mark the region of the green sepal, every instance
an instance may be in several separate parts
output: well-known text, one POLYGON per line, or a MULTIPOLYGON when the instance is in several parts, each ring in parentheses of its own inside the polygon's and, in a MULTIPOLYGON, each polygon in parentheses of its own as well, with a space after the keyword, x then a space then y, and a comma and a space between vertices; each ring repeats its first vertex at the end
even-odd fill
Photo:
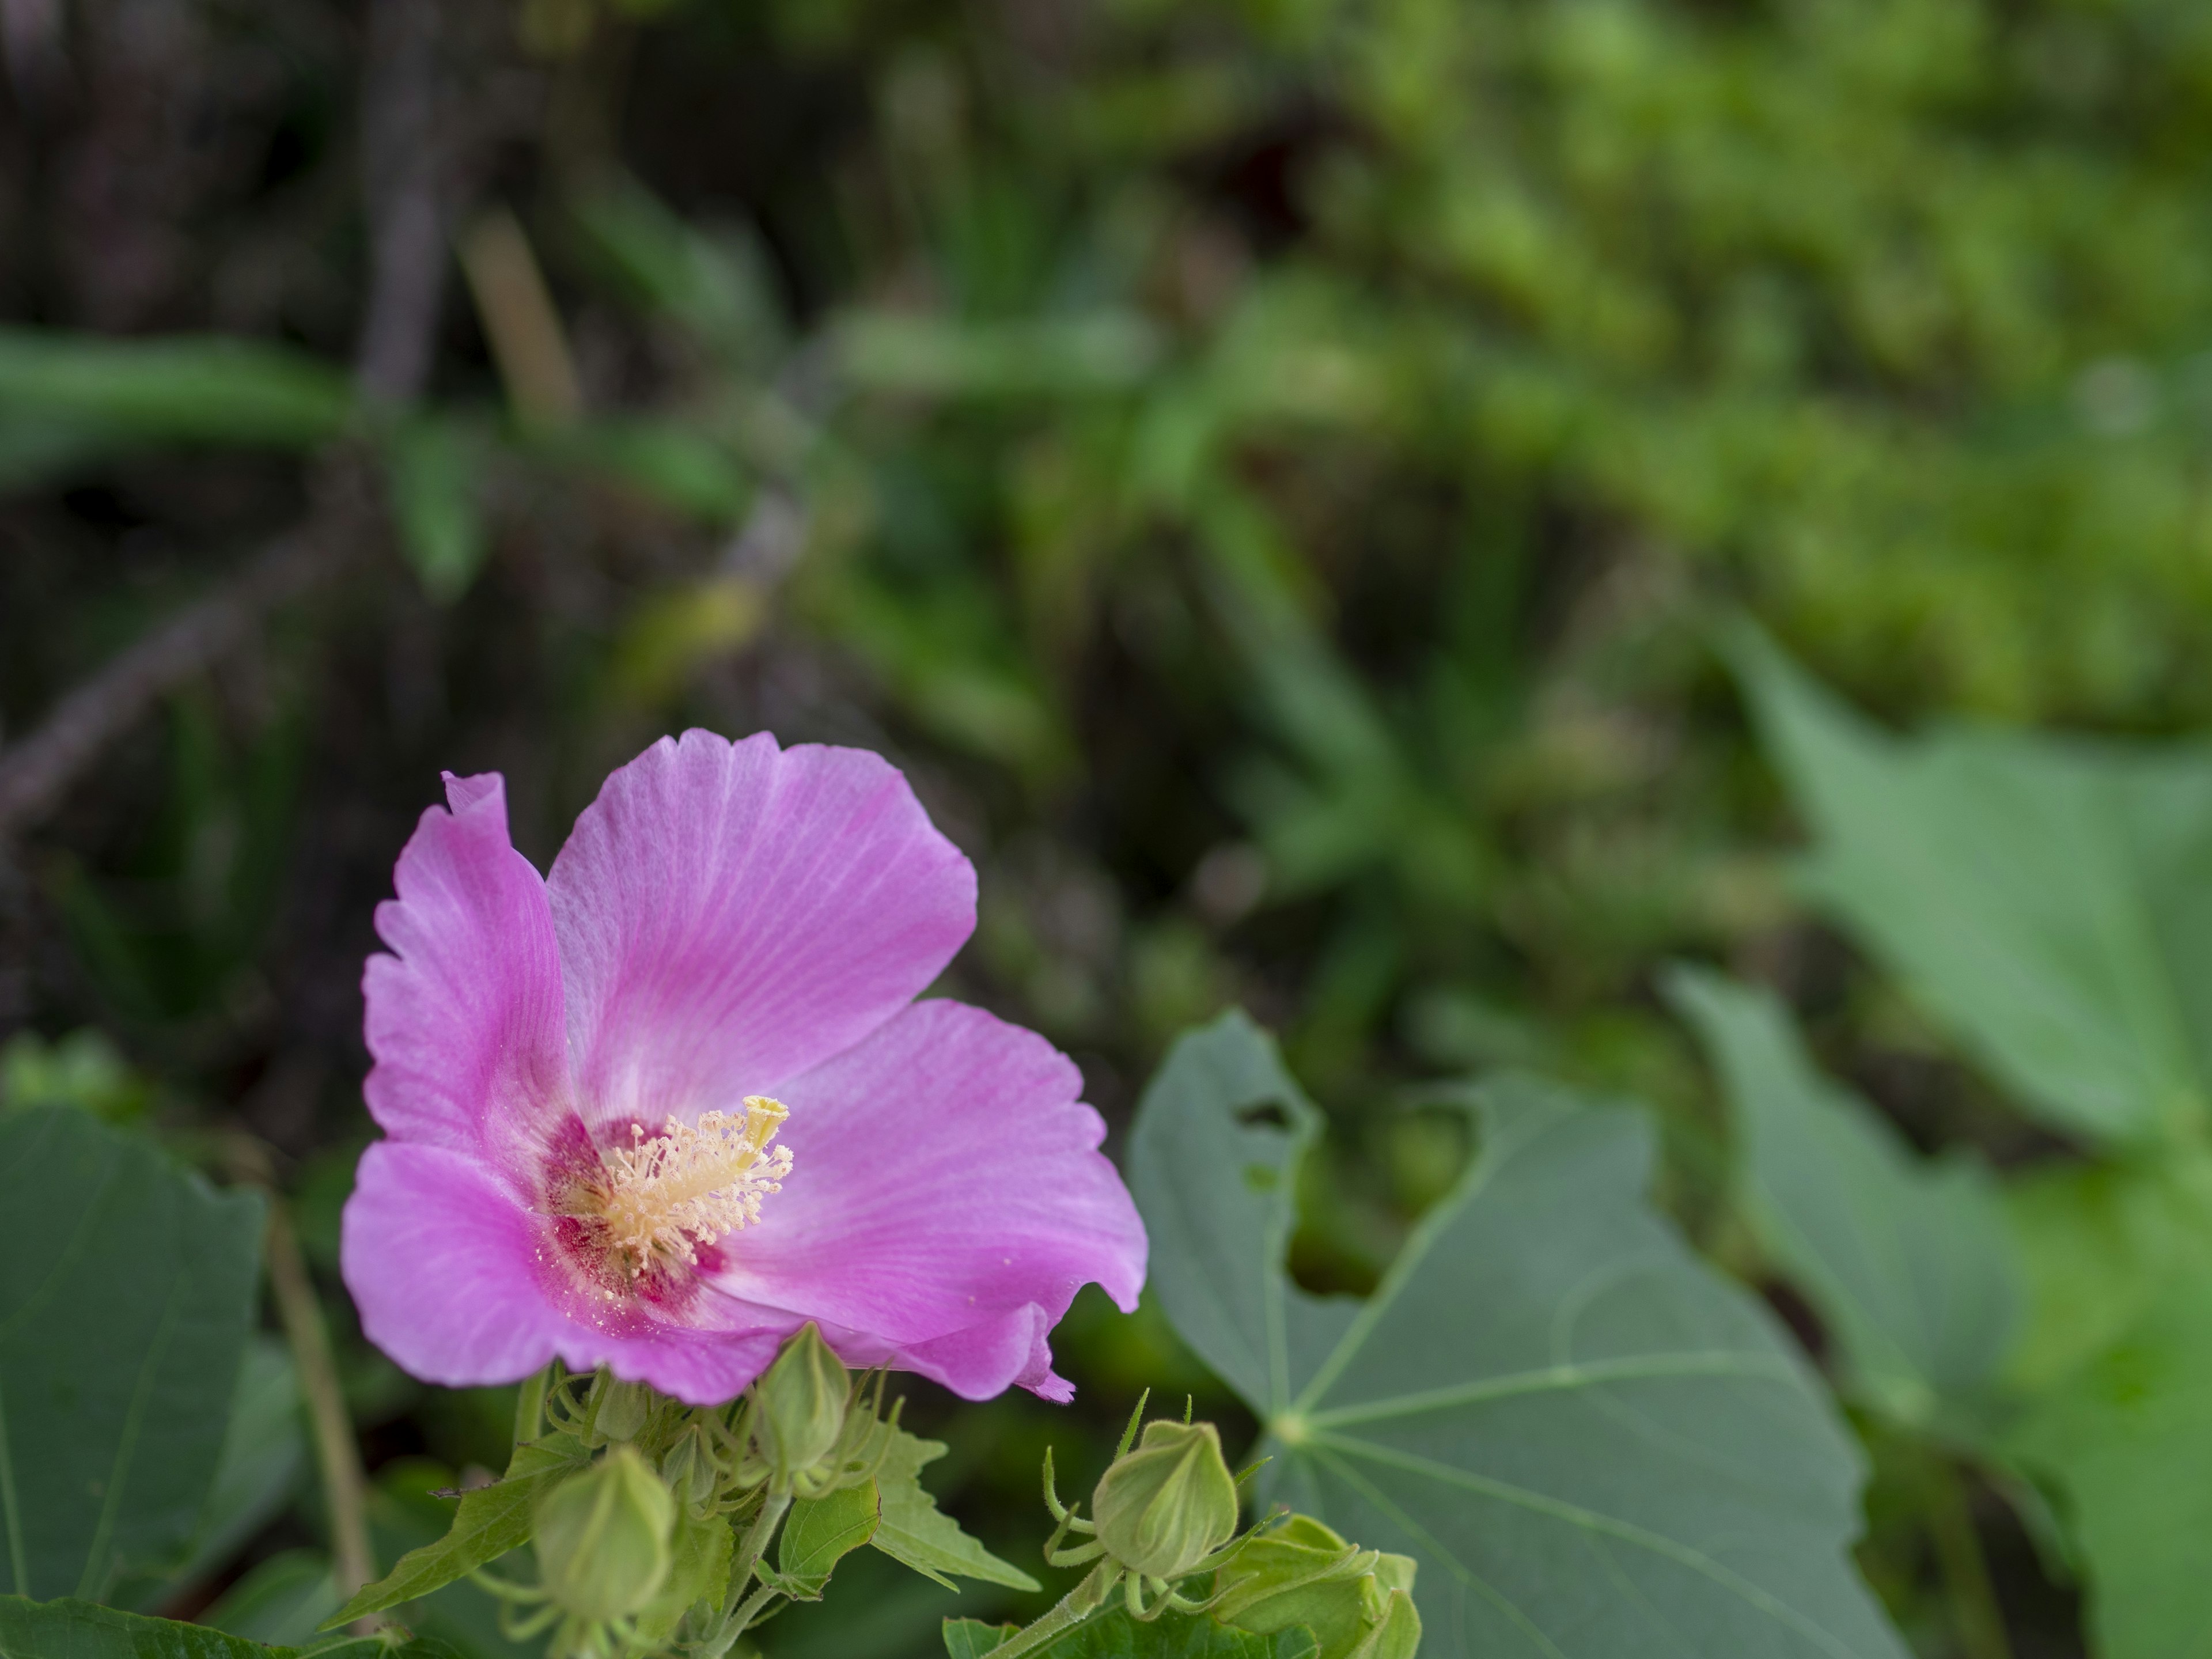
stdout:
POLYGON ((994 1555, 937 1508, 934 1498, 920 1486, 920 1469, 947 1451, 945 1443, 922 1440, 887 1422, 878 1425, 875 1436, 869 1446, 871 1462, 881 1455, 876 1480, 880 1496, 880 1522, 869 1543, 910 1569, 949 1589, 956 1588, 946 1575, 957 1575, 1034 1593, 1042 1587, 1032 1577, 994 1555))
POLYGON ((464 1493, 447 1535, 404 1556, 387 1576, 364 1589, 321 1626, 327 1630, 428 1595, 530 1540, 533 1508, 539 1496, 588 1460, 588 1453, 574 1436, 554 1434, 517 1448, 506 1474, 497 1482, 464 1493))

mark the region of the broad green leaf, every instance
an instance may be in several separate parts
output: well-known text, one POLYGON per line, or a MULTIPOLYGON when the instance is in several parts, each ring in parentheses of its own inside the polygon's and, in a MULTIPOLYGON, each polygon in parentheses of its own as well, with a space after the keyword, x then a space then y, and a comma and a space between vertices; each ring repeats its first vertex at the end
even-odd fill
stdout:
POLYGON ((778 1540, 778 1567, 787 1594, 799 1600, 817 1600, 840 1559, 870 1541, 878 1528, 881 1505, 876 1482, 869 1481, 860 1486, 839 1489, 817 1499, 795 1502, 778 1540))
MULTIPOLYGON (((1123 1609, 1116 1608, 1091 1618, 1040 1651, 1044 1659, 1311 1659, 1318 1650, 1313 1636, 1301 1628, 1262 1637, 1226 1628, 1206 1619, 1165 1615, 1153 1624, 1139 1623, 1123 1609)), ((1019 1627, 966 1619, 945 1620, 943 1636, 948 1659, 981 1659, 1019 1627)))
POLYGON ((1131 1139, 1129 1177, 1152 1237, 1154 1285, 1170 1319, 1263 1419, 1269 1493, 1369 1546, 1415 1557, 1430 1659, 1644 1659, 1654 1653, 1805 1659, 1900 1659, 1904 1650, 1850 1565, 1861 1462, 1808 1370, 1763 1307, 1699 1263, 1644 1200, 1653 1137, 1639 1113, 1595 1106, 1564 1089, 1518 1079, 1477 1095, 1480 1155, 1453 1193, 1423 1219, 1374 1296, 1364 1303, 1312 1297, 1290 1283, 1283 1250, 1293 1224, 1297 1160, 1316 1137, 1317 1117, 1259 1029, 1235 1012, 1180 1042, 1146 1093, 1131 1139))
POLYGON ((200 1616, 197 1621, 246 1639, 274 1646, 311 1642, 319 1627, 337 1607, 339 1599, 327 1557, 319 1551, 301 1549, 282 1552, 257 1564, 200 1616))
POLYGON ((450 1530, 439 1540, 409 1552, 383 1579, 366 1587, 325 1623, 331 1628, 423 1596, 526 1542, 531 1535, 532 1507, 540 1493, 588 1461, 581 1443, 562 1434, 518 1446, 505 1475, 496 1482, 465 1492, 459 1500, 450 1530))
POLYGON ((449 603, 466 590, 480 570, 489 546, 479 491, 479 477, 487 461, 484 436, 458 420, 426 415, 404 422, 392 434, 386 451, 392 514, 403 552, 428 593, 435 600, 449 603))
POLYGON ((2212 1042, 2212 747, 2071 742, 1989 729, 1944 726, 1916 741, 1891 738, 1830 696, 1760 636, 1745 635, 1736 657, 1765 740, 1817 838, 1805 875, 1811 893, 1849 925, 2019 1101, 2059 1128, 2108 1140, 2145 1140, 2204 1116, 2212 1042))
POLYGON ((308 1452, 296 1376, 289 1350, 278 1337, 256 1333, 245 1349, 215 1478, 186 1558, 174 1571, 119 1583, 111 1601, 143 1611, 161 1605, 223 1565, 289 1500, 307 1470, 308 1452))
POLYGON ((380 1637, 331 1638, 304 1647, 270 1647, 205 1626, 125 1613, 71 1598, 37 1603, 15 1595, 0 1595, 0 1652, 13 1659, 304 1659, 310 1654, 319 1659, 461 1659, 449 1645, 419 1637, 394 1646, 380 1637))
POLYGON ((604 419, 534 438, 532 450, 562 466, 586 468, 627 486, 668 509, 717 527, 735 525, 753 497, 751 477, 727 447, 701 430, 671 421, 604 419))
POLYGON ((1669 997, 1703 1036, 1731 1103, 1742 1161, 1740 1179, 1747 1212, 1765 1248, 1808 1296, 1839 1339, 1856 1395, 1904 1423, 1928 1427, 1947 1413, 1974 1410, 1992 1382, 2020 1321, 2022 1294, 2009 1231, 1994 1182, 1984 1166, 1966 1157, 1921 1161, 1882 1116, 1815 1069, 1785 1008, 1771 994, 1704 971, 1680 970, 1669 978, 1669 997))
POLYGON ((125 340, 0 328, 0 418, 44 417, 108 437, 148 442, 206 443, 314 448, 336 437, 351 418, 356 406, 346 374, 305 353, 263 343, 214 337, 125 340))
POLYGON ((2212 1652, 2212 1579, 2206 1576, 2203 1540, 2212 1533, 2212 1303, 2205 1291, 2212 1251, 2199 1251, 2197 1271, 2175 1274, 2124 1335, 2039 1397, 2008 1438, 2010 1455, 2062 1487, 2074 1537, 2087 1564, 2088 1620, 2099 1659, 2184 1659, 2212 1652))
POLYGON ((104 1596, 120 1577, 173 1567, 192 1540, 219 1465, 236 1379, 253 1309, 263 1209, 258 1195, 219 1192, 173 1165, 157 1149, 70 1108, 41 1108, 0 1119, 0 1213, 7 1217, 11 1246, 0 1258, 0 1522, 5 1529, 5 1583, 33 1596, 104 1596))
POLYGON ((2203 1153, 2179 1152, 2134 1164, 2045 1164, 2009 1176, 2002 1199, 2027 1289, 2027 1322, 2006 1364, 2006 1381, 2017 1393, 2039 1395, 2108 1346, 2146 1314, 2172 1277, 2193 1273, 2212 1256, 2212 1170, 2203 1153))
POLYGON ((950 1574, 1030 1591, 1042 1588, 1034 1577, 994 1556, 937 1508, 934 1498, 920 1485, 920 1469, 945 1454, 945 1443, 922 1440, 889 1423, 878 1425, 877 1434, 890 1437, 876 1476, 880 1498, 880 1522, 869 1541, 872 1547, 933 1581, 951 1589, 950 1574))

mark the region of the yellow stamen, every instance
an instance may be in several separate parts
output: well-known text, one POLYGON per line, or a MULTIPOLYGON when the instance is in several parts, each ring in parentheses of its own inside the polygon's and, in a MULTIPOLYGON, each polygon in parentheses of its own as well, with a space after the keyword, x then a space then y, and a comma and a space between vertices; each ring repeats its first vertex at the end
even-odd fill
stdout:
POLYGON ((605 1154, 607 1187, 603 1213, 608 1245, 629 1256, 632 1270, 642 1272, 657 1253, 696 1264, 696 1249, 759 1219, 762 1196, 777 1192, 793 1166, 790 1150, 767 1145, 787 1115, 786 1109, 773 1098, 748 1096, 741 1118, 708 1110, 690 1127, 671 1115, 659 1133, 647 1137, 641 1126, 632 1126, 632 1145, 605 1154))

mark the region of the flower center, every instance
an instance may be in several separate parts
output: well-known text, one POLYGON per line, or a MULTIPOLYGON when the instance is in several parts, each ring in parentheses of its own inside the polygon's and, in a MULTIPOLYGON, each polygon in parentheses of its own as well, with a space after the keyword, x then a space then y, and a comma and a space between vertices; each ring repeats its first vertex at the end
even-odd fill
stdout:
POLYGON ((768 1144, 787 1115, 782 1104, 764 1096, 747 1097, 741 1116, 708 1110, 691 1127, 671 1115, 659 1133, 647 1136, 641 1126, 632 1125, 630 1146, 612 1149, 605 1155, 605 1187, 600 1212, 606 1247, 625 1257, 632 1273, 644 1273, 658 1255, 696 1264, 697 1249, 758 1220, 763 1196, 777 1192, 793 1168, 789 1149, 768 1144))

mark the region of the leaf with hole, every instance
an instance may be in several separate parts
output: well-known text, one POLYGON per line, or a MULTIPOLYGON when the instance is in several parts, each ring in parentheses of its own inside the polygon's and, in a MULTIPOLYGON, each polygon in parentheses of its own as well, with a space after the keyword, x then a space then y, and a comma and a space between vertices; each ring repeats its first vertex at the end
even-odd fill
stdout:
POLYGON ((70 1108, 41 1108, 0 1119, 0 1213, 8 1216, 11 1245, 0 1257, 0 1525, 5 1525, 5 1583, 34 1597, 105 1597, 123 1577, 174 1569, 198 1531, 222 1452, 230 1407, 254 1304, 263 1207, 257 1194, 217 1192, 143 1141, 70 1108))
POLYGON ((1504 1080, 1473 1097, 1480 1152, 1454 1191, 1424 1218, 1370 1299, 1317 1298, 1292 1285, 1285 1267, 1299 1160, 1317 1138, 1321 1121, 1261 1030, 1237 1013, 1181 1040, 1145 1094, 1129 1146, 1129 1178, 1151 1233, 1154 1288, 1176 1328, 1244 1399, 1265 1425, 1266 1493, 1369 1546, 1413 1556, 1429 1659, 1633 1659, 1727 1654, 1751 1659, 1901 1659, 1905 1650, 1850 1563, 1862 1463, 1815 1381, 1765 1310, 1700 1263, 1645 1201, 1653 1138, 1644 1117, 1532 1079, 1504 1080), (1255 1163, 1278 1173, 1257 1186, 1241 1173, 1255 1163), (1253 1114, 1273 1105, 1287 1128, 1253 1114))

